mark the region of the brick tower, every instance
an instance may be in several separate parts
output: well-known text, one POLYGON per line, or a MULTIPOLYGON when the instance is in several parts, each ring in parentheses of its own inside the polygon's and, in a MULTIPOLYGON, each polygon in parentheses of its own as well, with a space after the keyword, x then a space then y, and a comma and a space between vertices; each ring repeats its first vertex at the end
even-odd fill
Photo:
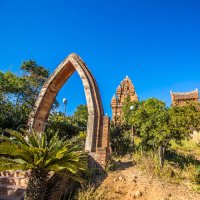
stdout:
POLYGON ((135 90, 134 86, 132 83, 132 82, 128 76, 126 76, 126 78, 122 81, 118 87, 117 86, 116 93, 112 98, 111 102, 112 114, 112 120, 116 125, 120 125, 122 120, 122 110, 124 102, 127 97, 129 97, 132 102, 134 101, 138 101, 138 97, 135 90))

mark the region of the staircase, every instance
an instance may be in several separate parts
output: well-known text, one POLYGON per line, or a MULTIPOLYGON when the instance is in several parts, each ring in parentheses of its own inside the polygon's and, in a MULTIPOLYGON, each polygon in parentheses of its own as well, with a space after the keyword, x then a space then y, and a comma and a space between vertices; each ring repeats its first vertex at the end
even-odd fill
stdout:
POLYGON ((9 171, 4 171, 0 173, 0 200, 23 200, 25 190, 26 190, 27 185, 28 181, 27 176, 28 176, 28 172, 16 171, 13 172, 9 171))

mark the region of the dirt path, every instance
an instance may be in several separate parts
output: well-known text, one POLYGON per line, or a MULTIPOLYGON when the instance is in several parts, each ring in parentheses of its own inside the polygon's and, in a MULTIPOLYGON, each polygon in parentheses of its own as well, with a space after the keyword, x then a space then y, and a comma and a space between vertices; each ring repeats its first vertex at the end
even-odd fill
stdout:
POLYGON ((154 178, 150 177, 137 168, 137 166, 132 166, 130 162, 122 162, 119 167, 119 169, 113 172, 109 172, 107 177, 100 186, 97 190, 97 194, 98 194, 96 199, 103 199, 97 197, 100 196, 107 200, 130 200, 134 199, 143 200, 200 200, 200 194, 195 193, 189 189, 183 184, 164 183, 164 182, 154 178))

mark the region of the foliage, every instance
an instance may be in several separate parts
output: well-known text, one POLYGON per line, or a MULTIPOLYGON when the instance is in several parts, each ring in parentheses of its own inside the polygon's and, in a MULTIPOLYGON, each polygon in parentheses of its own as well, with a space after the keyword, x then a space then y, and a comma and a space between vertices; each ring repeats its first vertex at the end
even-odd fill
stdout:
POLYGON ((26 198, 31 200, 42 199, 44 198, 46 189, 49 172, 58 172, 70 177, 75 178, 78 172, 86 169, 86 155, 79 148, 78 144, 68 140, 60 139, 56 133, 53 137, 49 138, 46 133, 24 132, 24 135, 18 132, 14 131, 9 131, 10 137, 0 136, 5 141, 0 144, 0 154, 2 155, 0 158, 0 171, 9 170, 31 170, 29 181, 27 189, 26 198))
MULTIPOLYGON (((30 113, 34 107, 35 102, 42 87, 49 75, 48 70, 43 67, 39 65, 33 60, 29 60, 22 63, 20 70, 21 76, 15 74, 11 72, 5 72, 7 73, 0 72, 0 127, 1 131, 9 128, 15 130, 19 130, 26 127, 28 119, 30 113)), ((81 105, 77 107, 77 109, 72 117, 65 115, 61 113, 54 112, 55 108, 58 107, 58 103, 59 102, 55 101, 52 107, 52 111, 48 120, 47 125, 48 132, 52 132, 52 134, 57 131, 60 137, 66 137, 70 138, 75 135, 78 135, 80 131, 85 131, 87 127, 87 117, 88 119, 87 106, 85 105, 81 105)))
POLYGON ((37 168, 38 169, 45 169, 48 171, 55 171, 66 170, 72 173, 76 173, 79 168, 84 170, 84 168, 80 161, 85 159, 85 156, 83 152, 79 151, 79 146, 73 142, 69 140, 59 139, 56 133, 49 141, 47 133, 24 132, 24 137, 19 132, 8 130, 10 137, 1 136, 1 139, 6 140, 0 144, 0 155, 7 155, 12 156, 15 158, 10 160, 11 159, 1 157, 1 165, 0 170, 2 171, 10 168, 13 169, 18 169, 25 170, 37 168), (77 162, 78 164, 78 168, 76 168, 77 162))
POLYGON ((169 120, 169 116, 167 112, 167 110, 164 103, 158 100, 154 99, 149 99, 149 100, 141 102, 135 103, 134 105, 134 109, 130 112, 125 111, 125 113, 130 113, 130 118, 126 121, 129 121, 133 125, 135 130, 142 140, 141 144, 145 149, 152 148, 160 146, 160 143, 162 143, 165 136, 167 139, 168 129, 167 124, 169 120))
POLYGON ((183 180, 188 182, 192 185, 194 186, 194 185, 198 186, 200 184, 199 179, 199 161, 192 157, 185 156, 168 151, 167 152, 166 160, 161 170, 161 168, 160 168, 158 155, 151 151, 147 152, 143 152, 143 154, 136 152, 133 155, 133 159, 141 169, 146 171, 149 175, 173 182, 179 183, 183 180))
POLYGON ((175 151, 179 153, 184 154, 186 156, 191 156, 200 157, 200 145, 196 143, 191 140, 182 140, 178 142, 178 143, 172 140, 171 143, 170 150, 175 151))
POLYGON ((12 102, 4 100, 1 101, 0 102, 0 127, 1 129, 12 128, 17 130, 21 128, 24 128, 27 122, 27 120, 30 110, 26 108, 28 107, 24 104, 20 106, 16 105, 13 105, 12 102))
POLYGON ((47 120, 46 131, 50 133, 58 132, 59 137, 61 138, 65 137, 67 138, 71 138, 80 134, 80 133, 84 133, 87 127, 87 107, 84 105, 79 105, 73 116, 65 116, 65 114, 61 112, 52 112, 47 120))
POLYGON ((140 146, 143 150, 147 151, 152 150, 159 153, 161 165, 163 164, 164 154, 165 149, 170 148, 170 142, 173 140, 178 142, 179 141, 186 138, 190 138, 189 137, 193 130, 198 130, 200 126, 200 119, 199 104, 189 104, 185 106, 181 107, 175 107, 167 108, 164 102, 157 99, 152 98, 145 101, 137 102, 133 102, 133 108, 130 112, 130 107, 131 103, 128 98, 127 101, 123 109, 124 113, 124 120, 129 126, 133 126, 136 134, 140 137, 141 141, 140 146))
POLYGON ((133 150, 133 144, 131 142, 131 138, 130 133, 128 127, 124 125, 125 126, 118 127, 120 126, 116 126, 112 123, 111 122, 110 134, 111 148, 114 155, 118 156, 122 156, 133 150))
POLYGON ((85 131, 87 127, 88 116, 88 112, 87 105, 79 105, 76 109, 76 111, 75 111, 73 116, 78 126, 81 131, 85 131))
POLYGON ((40 66, 34 61, 30 60, 31 61, 25 61, 20 68, 22 73, 22 76, 18 76, 10 72, 2 73, 1 72, 0 91, 8 97, 11 97, 11 101, 17 105, 25 104, 25 103, 30 106, 29 107, 33 108, 35 102, 39 92, 42 86, 49 75, 49 72, 44 67, 40 66))
MULTIPOLYGON (((40 91, 42 86, 49 75, 48 70, 43 67, 38 65, 35 61, 29 60, 31 61, 25 61, 20 68, 22 76, 17 75, 11 72, 0 72, 0 125, 1 129, 10 128, 15 130, 26 126, 29 114, 33 108, 38 95, 40 91)), ((55 102, 53 107, 55 108, 59 103, 55 102)))
POLYGON ((52 113, 51 113, 48 119, 46 127, 46 131, 50 133, 51 133, 55 134, 53 133, 57 132, 60 138, 67 137, 65 138, 70 138, 74 136, 78 135, 80 130, 76 122, 76 121, 73 116, 65 116, 65 114, 60 112, 54 112, 52 113))
POLYGON ((106 198, 105 199, 105 194, 102 192, 98 192, 95 187, 96 186, 90 185, 88 185, 78 191, 77 196, 76 194, 75 200, 105 200, 106 198))

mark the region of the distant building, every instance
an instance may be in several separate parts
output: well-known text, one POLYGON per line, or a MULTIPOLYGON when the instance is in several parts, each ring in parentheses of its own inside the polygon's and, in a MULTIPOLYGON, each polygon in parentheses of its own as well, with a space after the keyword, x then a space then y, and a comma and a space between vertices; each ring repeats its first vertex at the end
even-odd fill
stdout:
POLYGON ((174 92, 170 91, 171 98, 172 100, 172 106, 183 106, 187 104, 188 103, 194 102, 198 102, 199 100, 199 93, 197 88, 196 90, 189 92, 174 92))
POLYGON ((134 86, 132 83, 132 82, 128 76, 126 76, 126 78, 122 81, 118 87, 117 86, 116 93, 112 98, 111 102, 112 114, 112 120, 116 125, 120 125, 121 124, 122 116, 122 110, 124 103, 125 100, 128 96, 130 99, 130 101, 138 101, 138 97, 135 90, 134 86))
MULTIPOLYGON (((172 106, 183 106, 189 103, 198 103, 199 101, 199 93, 197 88, 196 90, 189 92, 174 92, 170 91, 171 96, 172 100, 172 106)), ((200 143, 200 132, 194 131, 193 131, 192 135, 191 133, 192 141, 193 141, 197 143, 200 143)))

